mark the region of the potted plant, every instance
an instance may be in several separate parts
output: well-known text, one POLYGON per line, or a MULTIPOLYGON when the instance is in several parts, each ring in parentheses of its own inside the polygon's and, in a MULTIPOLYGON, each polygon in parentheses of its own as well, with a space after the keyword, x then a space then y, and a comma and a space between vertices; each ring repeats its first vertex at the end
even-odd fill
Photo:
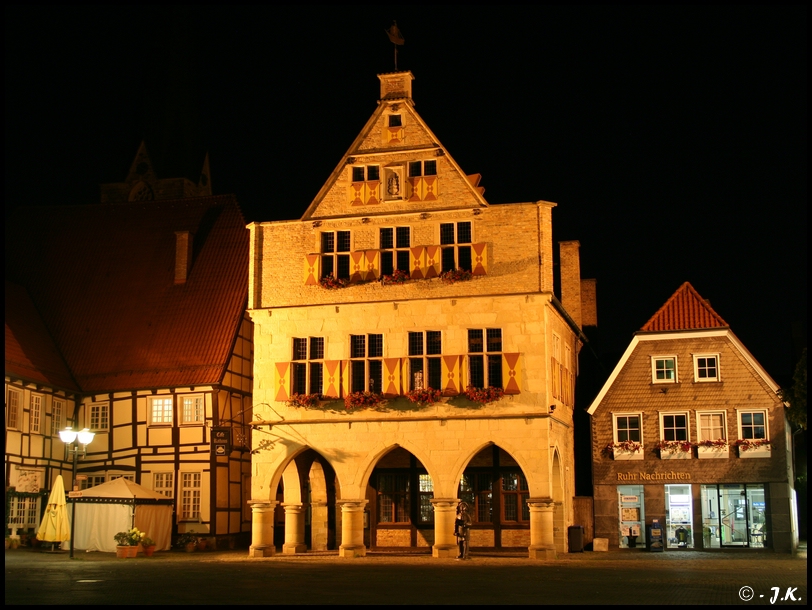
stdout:
POLYGON ((149 557, 153 556, 156 549, 156 544, 154 540, 147 536, 144 536, 141 540, 141 545, 145 556, 149 557))
POLYGON ((116 558, 127 558, 129 554, 130 540, 129 531, 122 531, 114 535, 114 540, 116 543, 116 558))
POLYGON ((628 440, 610 443, 604 448, 604 452, 612 455, 614 460, 640 460, 644 459, 643 450, 643 445, 639 442, 628 440))
POLYGON ((738 439, 732 443, 732 444, 738 448, 740 458, 763 457, 771 457, 771 442, 767 439, 738 439))
POLYGON ((177 540, 177 546, 184 549, 187 552, 192 552, 196 550, 198 542, 198 539, 193 530, 181 535, 177 540))
POLYGON ((405 394, 406 398, 413 403, 422 406, 430 405, 440 401, 442 397, 442 391, 429 388, 422 388, 411 390, 405 394))
POLYGON ((712 440, 709 439, 700 441, 696 443, 697 451, 697 457, 701 459, 713 459, 720 458, 724 459, 729 457, 728 446, 726 439, 720 439, 712 440))
POLYGON ((498 400, 502 398, 504 394, 504 390, 501 388, 490 386, 483 388, 476 388, 472 386, 470 386, 462 393, 471 401, 484 405, 498 400))

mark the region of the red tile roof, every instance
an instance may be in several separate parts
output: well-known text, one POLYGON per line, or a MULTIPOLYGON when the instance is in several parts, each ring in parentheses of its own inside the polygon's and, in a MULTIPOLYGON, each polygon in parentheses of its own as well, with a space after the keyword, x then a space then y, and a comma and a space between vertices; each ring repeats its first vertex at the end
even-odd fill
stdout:
POLYGON ((58 389, 77 391, 79 389, 62 357, 38 314, 32 301, 24 288, 6 281, 5 286, 5 375, 13 377, 17 377, 29 382, 39 383, 58 389))
POLYGON ((708 302, 702 298, 689 282, 685 282, 652 317, 640 330, 645 331, 669 331, 728 327, 727 323, 713 310, 708 302))
POLYGON ((30 207, 17 211, 14 230, 7 239, 7 275, 25 285, 82 391, 89 392, 216 384, 222 379, 247 302, 248 232, 236 201, 231 195, 180 200, 85 206, 30 207), (174 284, 175 232, 187 230, 194 234, 192 264, 186 283, 174 284))

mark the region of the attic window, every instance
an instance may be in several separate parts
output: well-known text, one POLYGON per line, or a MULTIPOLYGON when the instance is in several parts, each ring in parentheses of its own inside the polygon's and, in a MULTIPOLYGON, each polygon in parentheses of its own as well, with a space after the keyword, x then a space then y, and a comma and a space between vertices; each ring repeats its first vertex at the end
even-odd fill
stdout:
POLYGON ((352 167, 352 182, 375 181, 379 180, 380 174, 380 168, 377 164, 368 166, 352 167))
POLYGON ((432 176, 437 175, 436 160, 427 160, 423 161, 409 162, 409 177, 432 176))
POLYGON ((402 115, 398 114, 393 114, 388 116, 388 127, 402 127, 402 115))

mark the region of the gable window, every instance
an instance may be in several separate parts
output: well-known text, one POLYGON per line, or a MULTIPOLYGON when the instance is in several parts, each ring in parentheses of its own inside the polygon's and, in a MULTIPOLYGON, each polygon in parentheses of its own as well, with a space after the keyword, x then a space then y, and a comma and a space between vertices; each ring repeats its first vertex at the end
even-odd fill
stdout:
POLYGON ((173 400, 172 396, 162 396, 158 397, 152 397, 149 399, 150 403, 151 423, 154 425, 171 425, 173 421, 173 400))
POLYGON ((21 393, 15 390, 9 388, 7 395, 6 416, 7 414, 7 427, 13 429, 17 429, 19 420, 20 403, 22 398, 21 393))
POLYGON ((403 123, 402 122, 402 115, 398 114, 392 114, 388 116, 388 127, 401 127, 403 123))
POLYGON ((201 497, 201 473, 187 473, 181 473, 181 502, 180 519, 184 521, 196 520, 200 517, 201 497))
POLYGON ((754 411, 738 411, 740 432, 739 438, 746 440, 766 440, 769 438, 767 428, 767 413, 763 410, 758 410, 754 411))
POLYGON ((492 329, 468 329, 468 368, 469 374, 468 381, 469 385, 476 388, 495 387, 502 387, 502 336, 501 329, 492 329))
POLYGON ((160 472, 158 473, 154 473, 153 478, 153 490, 169 498, 174 498, 174 472, 160 472))
POLYGON ((30 431, 32 433, 41 433, 42 417, 42 412, 43 396, 38 394, 31 394, 30 401, 30 409, 29 413, 30 431))
POLYGON ((396 269, 409 274, 410 268, 411 229, 407 225, 406 227, 382 228, 380 230, 381 272, 382 275, 392 275, 396 269))
POLYGON ((54 399, 52 403, 52 408, 51 431, 52 436, 57 436, 62 429, 63 425, 65 410, 65 401, 54 399))
POLYGON ((685 441, 689 440, 688 425, 688 413, 682 413, 666 414, 661 412, 660 416, 661 432, 661 439, 665 441, 685 441))
POLYGON ((352 181, 355 182, 374 181, 378 181, 380 177, 380 166, 376 165, 371 165, 367 166, 356 166, 352 167, 352 181))
POLYGON ((629 442, 642 443, 642 428, 641 426, 642 416, 639 412, 634 414, 613 414, 614 428, 614 443, 620 443, 629 442))
POLYGON ((109 403, 94 403, 89 406, 90 418, 90 429, 94 431, 106 431, 109 427, 109 403))
MULTIPOLYGON (((381 199, 381 167, 378 165, 367 165, 365 166, 354 166, 350 168, 351 176, 351 182, 349 186, 349 204, 353 206, 376 205, 380 203, 381 199)), ((391 129, 386 131, 391 134, 391 129)), ((401 130, 395 129, 396 132, 401 130)))
POLYGON ((181 409, 182 423, 187 424, 198 424, 203 423, 205 416, 205 401, 203 395, 194 395, 190 396, 181 396, 181 409))
POLYGON ((718 355, 694 355, 695 381, 699 382, 720 381, 719 368, 719 359, 718 355))
POLYGON ((309 338, 293 338, 292 373, 291 371, 292 393, 301 394, 321 394, 323 379, 324 337, 311 337, 309 338))
POLYGON ((442 389, 442 368, 440 356, 442 352, 441 331, 427 331, 423 332, 408 332, 409 365, 409 389, 413 390, 430 388, 435 389, 442 389))
POLYGON ((440 225, 440 236, 441 250, 442 272, 451 271, 457 269, 472 271, 472 256, 471 252, 472 232, 472 226, 470 221, 452 223, 444 223, 440 225))
POLYGON ((437 176, 437 169, 436 160, 426 160, 422 161, 409 162, 409 177, 433 176, 437 176))
POLYGON ((367 335, 350 335, 350 392, 362 392, 367 391, 380 394, 383 390, 383 334, 371 334, 367 335))
POLYGON ((652 383, 675 383, 677 379, 676 365, 677 361, 676 356, 654 356, 652 359, 652 383))
POLYGON ((337 231, 333 232, 322 232, 321 235, 321 278, 332 276, 341 279, 350 279, 350 257, 351 235, 350 231, 337 231))

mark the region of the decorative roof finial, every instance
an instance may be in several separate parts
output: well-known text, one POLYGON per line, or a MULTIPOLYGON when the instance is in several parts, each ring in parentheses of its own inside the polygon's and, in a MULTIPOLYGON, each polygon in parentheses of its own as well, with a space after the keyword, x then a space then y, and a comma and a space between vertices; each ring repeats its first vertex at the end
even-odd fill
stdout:
POLYGON ((393 24, 386 32, 390 40, 394 46, 394 59, 395 71, 398 71, 397 61, 398 53, 398 46, 405 44, 405 40, 397 25, 396 21, 393 20, 393 24))

